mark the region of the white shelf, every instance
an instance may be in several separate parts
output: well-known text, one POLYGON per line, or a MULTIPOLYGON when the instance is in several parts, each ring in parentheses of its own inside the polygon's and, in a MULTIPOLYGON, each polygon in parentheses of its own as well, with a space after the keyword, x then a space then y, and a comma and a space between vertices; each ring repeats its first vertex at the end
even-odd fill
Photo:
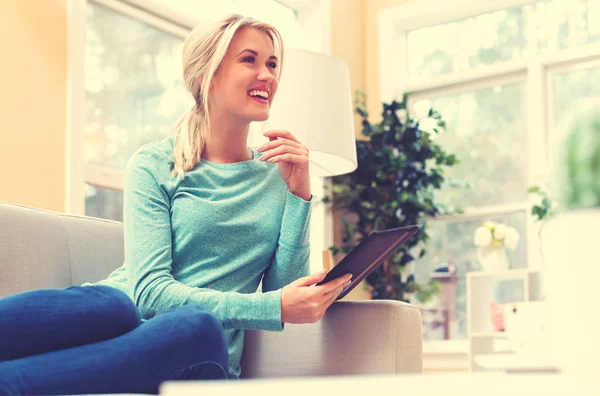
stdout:
POLYGON ((508 371, 554 371, 558 368, 550 363, 550 359, 539 357, 534 359, 530 357, 519 356, 513 353, 497 353, 493 354, 480 354, 474 357, 475 363, 482 368, 487 370, 508 371))
POLYGON ((507 334, 503 332, 472 332, 471 335, 472 338, 506 338, 507 334))
POLYGON ((528 370, 547 369, 541 362, 523 362, 514 355, 508 333, 496 331, 492 322, 492 313, 489 306, 493 303, 503 304, 501 303, 523 302, 539 300, 541 285, 541 273, 535 270, 523 269, 515 269, 506 271, 488 272, 467 272, 467 328, 469 351, 469 367, 471 371, 492 370, 528 370))
POLYGON ((468 339, 462 339, 460 340, 441 340, 427 341, 423 342, 423 355, 434 355, 461 354, 463 355, 467 353, 468 347, 468 339))
POLYGON ((540 272, 526 269, 511 269, 504 271, 495 271, 491 272, 485 271, 475 271, 466 273, 467 278, 479 278, 504 279, 521 279, 533 273, 540 272))

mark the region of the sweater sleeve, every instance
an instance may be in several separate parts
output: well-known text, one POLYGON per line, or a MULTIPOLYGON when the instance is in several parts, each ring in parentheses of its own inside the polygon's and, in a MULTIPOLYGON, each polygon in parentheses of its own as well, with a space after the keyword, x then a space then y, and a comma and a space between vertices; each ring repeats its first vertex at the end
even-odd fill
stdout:
POLYGON ((274 258, 267 269, 263 278, 262 285, 263 292, 267 293, 281 288, 301 277, 309 275, 310 244, 309 239, 310 219, 312 208, 312 201, 306 201, 298 197, 287 191, 285 205, 279 239, 274 258))
POLYGON ((207 309, 218 317, 225 328, 272 330, 282 330, 281 317, 281 290, 266 293, 250 293, 222 292, 204 288, 190 287, 176 280, 172 275, 172 236, 170 212, 170 199, 166 182, 162 184, 158 181, 157 174, 170 174, 169 160, 164 156, 147 151, 139 151, 128 162, 125 173, 124 202, 124 226, 125 264, 131 297, 138 307, 143 318, 149 318, 166 309, 187 304, 193 304, 207 309))

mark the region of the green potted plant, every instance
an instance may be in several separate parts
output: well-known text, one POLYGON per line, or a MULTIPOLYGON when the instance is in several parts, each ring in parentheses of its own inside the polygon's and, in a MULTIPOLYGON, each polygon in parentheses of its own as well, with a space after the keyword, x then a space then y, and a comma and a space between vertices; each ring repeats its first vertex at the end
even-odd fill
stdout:
POLYGON ((440 284, 434 280, 424 284, 416 282, 413 274, 406 273, 407 265, 416 258, 425 256, 425 245, 428 239, 425 217, 451 213, 457 210, 436 202, 434 192, 447 184, 457 186, 461 185, 444 177, 444 169, 458 163, 456 155, 445 152, 436 141, 436 136, 446 125, 437 111, 431 109, 426 120, 416 120, 407 113, 406 95, 402 102, 383 103, 382 121, 377 124, 370 124, 366 110, 365 95, 357 92, 355 103, 356 112, 362 117, 362 133, 368 140, 357 140, 358 167, 353 173, 333 178, 333 207, 347 213, 341 219, 343 225, 341 246, 331 246, 332 254, 347 253, 372 231, 419 224, 421 230, 365 279, 372 298, 408 301, 408 296, 413 295, 420 301, 425 302, 440 291, 440 284))
POLYGON ((563 371, 578 375, 594 375, 595 368, 588 364, 600 348, 600 342, 595 331, 597 327, 597 303, 593 295, 600 277, 600 255, 598 230, 600 226, 600 108, 598 107, 576 118, 569 126, 566 138, 557 145, 558 149, 554 156, 551 181, 554 196, 558 204, 556 214, 544 221, 540 229, 541 247, 543 259, 545 292, 550 314, 549 320, 555 364, 563 371))
POLYGON ((531 186, 527 191, 529 194, 534 196, 537 200, 531 208, 531 214, 535 217, 537 221, 541 221, 554 215, 556 205, 553 201, 549 195, 542 187, 538 186, 531 186))

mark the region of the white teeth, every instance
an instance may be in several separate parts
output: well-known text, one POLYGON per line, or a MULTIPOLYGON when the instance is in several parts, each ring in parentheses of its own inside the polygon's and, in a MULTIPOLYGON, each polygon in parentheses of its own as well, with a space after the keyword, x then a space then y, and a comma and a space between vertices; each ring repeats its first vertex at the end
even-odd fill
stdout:
POLYGON ((268 92, 259 90, 251 90, 253 91, 249 91, 249 95, 252 96, 259 96, 264 99, 268 99, 269 95, 268 92))

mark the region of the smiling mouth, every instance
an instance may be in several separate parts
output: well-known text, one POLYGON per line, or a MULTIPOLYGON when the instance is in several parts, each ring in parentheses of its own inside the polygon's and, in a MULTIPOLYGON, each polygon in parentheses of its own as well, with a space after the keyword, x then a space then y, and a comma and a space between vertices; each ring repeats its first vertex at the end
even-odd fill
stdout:
POLYGON ((248 91, 248 95, 252 98, 259 102, 259 103, 266 104, 268 103, 269 93, 265 91, 261 90, 250 90, 252 91, 248 91))

